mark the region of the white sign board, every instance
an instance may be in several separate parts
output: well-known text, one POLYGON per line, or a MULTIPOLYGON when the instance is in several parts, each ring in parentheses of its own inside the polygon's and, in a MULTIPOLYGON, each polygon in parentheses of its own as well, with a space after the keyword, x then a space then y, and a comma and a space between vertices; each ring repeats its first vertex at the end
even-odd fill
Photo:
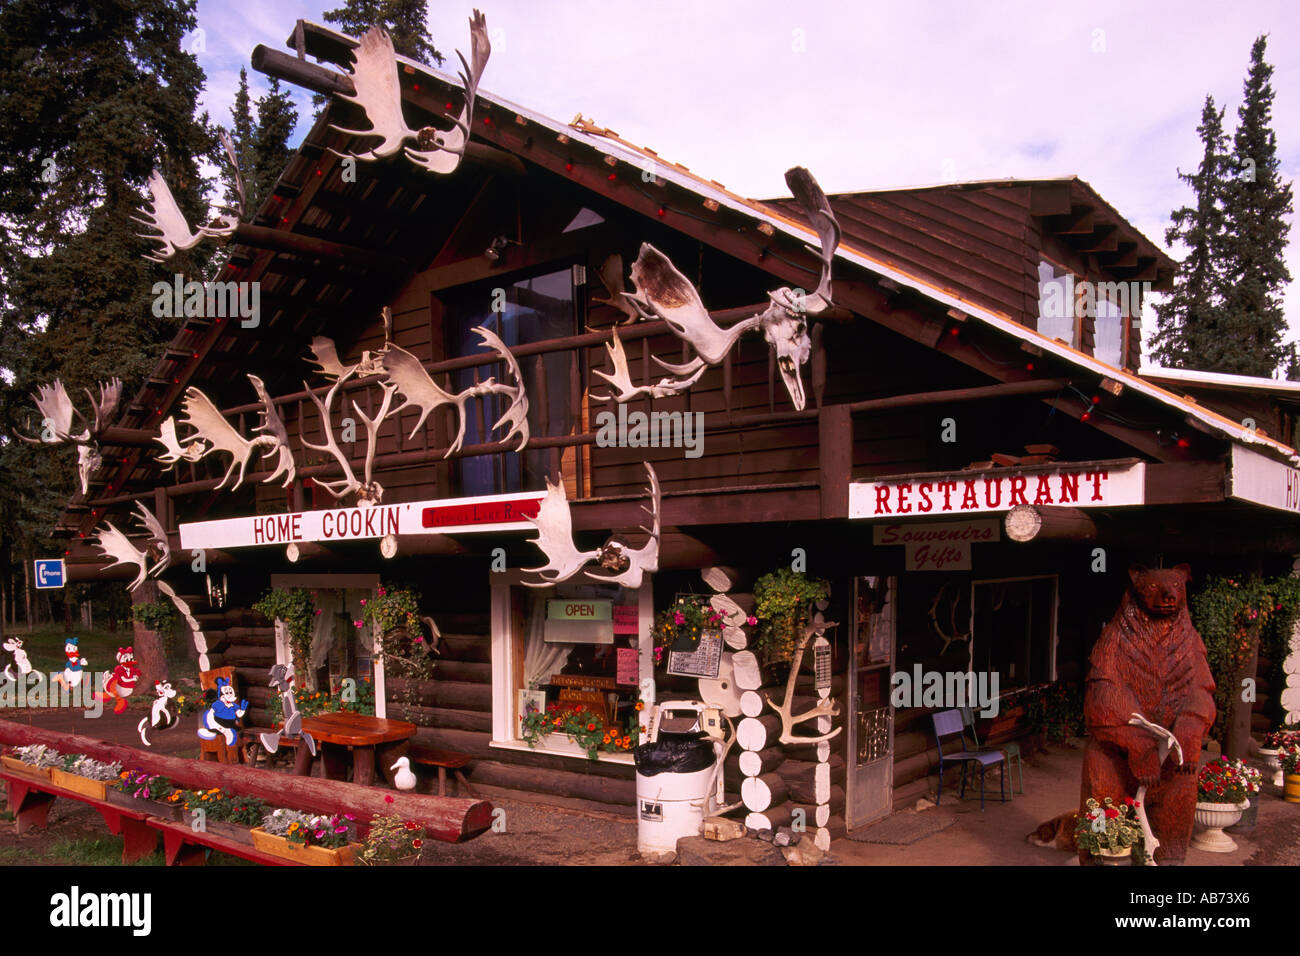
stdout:
POLYGON ((1017 505, 1071 506, 1076 508, 1133 506, 1144 504, 1145 464, 1140 462, 1102 462, 999 469, 995 471, 925 474, 850 484, 848 518, 872 520, 977 514, 1007 511, 1017 505))
POLYGON ((1234 499, 1246 501, 1283 511, 1300 512, 1300 470, 1284 463, 1276 461, 1250 449, 1234 445, 1231 450, 1231 467, 1228 484, 1228 496, 1234 499))
POLYGON ((262 515, 179 524, 181 546, 185 549, 221 549, 306 542, 374 539, 389 535, 444 534, 535 530, 527 518, 535 515, 545 493, 528 492, 501 495, 425 501, 360 508, 346 508, 262 515))

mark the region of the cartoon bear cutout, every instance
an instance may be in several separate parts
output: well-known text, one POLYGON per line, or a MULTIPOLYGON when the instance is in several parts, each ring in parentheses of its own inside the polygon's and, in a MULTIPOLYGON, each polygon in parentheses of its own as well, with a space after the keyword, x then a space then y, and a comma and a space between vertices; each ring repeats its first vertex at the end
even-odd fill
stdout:
POLYGON ((1214 684, 1203 641, 1191 622, 1186 603, 1186 585, 1191 573, 1187 564, 1168 569, 1130 568, 1131 584, 1113 617, 1092 649, 1083 710, 1089 737, 1084 756, 1080 810, 1088 797, 1112 797, 1116 803, 1135 796, 1139 785, 1146 785, 1145 810, 1153 832, 1160 845, 1154 857, 1158 865, 1181 864, 1192 833, 1202 739, 1215 720, 1214 684), (1172 732, 1182 748, 1183 762, 1180 766, 1172 756, 1161 765, 1154 733, 1128 722, 1134 713, 1172 732))

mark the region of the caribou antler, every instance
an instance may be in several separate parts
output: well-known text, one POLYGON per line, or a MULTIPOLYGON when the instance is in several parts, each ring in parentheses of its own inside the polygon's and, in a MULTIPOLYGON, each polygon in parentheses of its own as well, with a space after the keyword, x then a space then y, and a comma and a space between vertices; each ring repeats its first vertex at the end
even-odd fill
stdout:
POLYGON ((149 557, 147 551, 138 550, 127 536, 113 525, 111 521, 106 520, 104 529, 100 531, 97 537, 96 546, 105 556, 113 559, 106 567, 112 567, 122 564, 134 564, 138 569, 138 573, 132 583, 127 586, 132 592, 145 581, 149 574, 149 557))
POLYGON ((624 264, 622 256, 616 252, 605 257, 597 271, 597 277, 609 294, 609 298, 593 298, 593 302, 610 306, 622 313, 630 320, 634 322, 643 316, 627 299, 624 277, 624 264))
POLYGON ((806 646, 814 635, 825 629, 837 626, 836 622, 814 621, 805 627, 803 635, 798 639, 787 682, 784 701, 779 707, 767 696, 767 703, 781 718, 782 730, 778 740, 784 744, 809 744, 830 740, 840 733, 842 726, 818 736, 798 736, 793 733, 795 725, 817 718, 838 716, 839 711, 834 699, 829 697, 821 699, 807 711, 798 715, 792 715, 795 686, 806 646))
POLYGON ((160 435, 153 440, 163 445, 166 450, 164 454, 156 456, 156 460, 167 465, 163 472, 169 470, 182 460, 197 462, 207 450, 206 444, 198 439, 182 444, 177 435, 175 418, 170 416, 160 424, 160 435))
POLYGON ((276 469, 263 483, 270 483, 282 474, 286 475, 281 487, 288 488, 296 477, 296 468, 292 453, 289 447, 289 437, 287 431, 263 382, 259 377, 249 373, 248 377, 254 388, 263 407, 260 413, 261 423, 253 430, 275 438, 275 444, 269 448, 262 457, 277 455, 276 469))
MULTIPOLYGON (((245 438, 229 423, 206 395, 196 387, 188 387, 185 392, 182 423, 195 430, 187 440, 187 445, 197 439, 206 442, 207 446, 198 457, 203 458, 211 454, 219 452, 231 455, 232 461, 217 488, 223 488, 238 469, 238 478, 231 487, 232 492, 242 485, 248 465, 256 449, 264 447, 274 448, 280 444, 280 439, 270 434, 260 435, 250 440, 245 438)), ((184 452, 188 458, 188 448, 184 452)))
POLYGON ((539 567, 522 569, 525 573, 538 575, 542 580, 522 582, 528 587, 545 587, 564 581, 576 574, 586 563, 600 555, 600 550, 579 551, 573 543, 571 514, 562 481, 554 484, 547 478, 547 492, 539 507, 537 515, 526 519, 538 529, 538 537, 532 541, 547 558, 547 563, 539 567))
POLYGON ((940 588, 933 601, 928 615, 933 629, 942 641, 943 645, 940 651, 941 655, 946 652, 950 644, 954 642, 970 640, 970 632, 960 633, 956 623, 956 614, 960 596, 955 594, 949 606, 949 625, 951 629, 951 634, 945 632, 938 621, 938 609, 948 586, 944 584, 940 588))
POLYGON ((159 559, 148 572, 150 576, 156 577, 170 565, 171 553, 167 534, 161 522, 143 502, 135 501, 137 512, 133 513, 137 522, 149 536, 151 545, 157 548, 159 555, 159 559))

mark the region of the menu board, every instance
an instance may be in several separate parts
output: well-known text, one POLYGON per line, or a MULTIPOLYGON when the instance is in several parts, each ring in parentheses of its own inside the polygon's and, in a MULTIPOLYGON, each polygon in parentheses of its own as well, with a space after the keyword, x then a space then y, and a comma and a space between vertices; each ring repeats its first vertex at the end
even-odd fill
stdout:
POLYGON ((637 685, 639 681, 639 661, 637 648, 618 648, 616 664, 616 682, 621 685, 637 685))
POLYGON ((669 675, 714 679, 718 677, 723 644, 722 635, 717 631, 706 631, 701 636, 697 649, 691 652, 669 651, 667 671, 669 675))

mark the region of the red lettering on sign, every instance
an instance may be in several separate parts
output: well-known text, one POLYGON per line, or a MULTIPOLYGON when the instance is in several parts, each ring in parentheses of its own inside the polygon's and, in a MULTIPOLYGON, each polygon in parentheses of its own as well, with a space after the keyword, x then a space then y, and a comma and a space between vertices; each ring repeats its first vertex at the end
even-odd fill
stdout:
POLYGON ((263 525, 264 519, 255 519, 254 524, 254 543, 257 544, 263 543, 264 535, 264 529, 263 525))
POLYGON ((1028 503, 1024 495, 1024 491, 1026 484, 1026 478, 1021 476, 1010 477, 1009 500, 1009 505, 1014 506, 1018 504, 1026 504, 1028 503))
POLYGON ((932 483, 926 482, 920 484, 919 488, 920 502, 918 502, 918 510, 921 512, 928 512, 932 510, 932 505, 929 492, 932 487, 932 483))
POLYGON ((913 488, 910 484, 905 483, 898 486, 898 513, 908 513, 912 511, 912 507, 906 498, 913 488))
POLYGON ((1001 479, 984 479, 986 507, 995 508, 1000 505, 1002 496, 1001 479), (991 494, 995 488, 997 492, 996 497, 991 494))
POLYGON ((1092 501, 1102 501, 1102 495, 1100 489, 1100 482, 1108 477, 1108 472, 1105 470, 1100 470, 1095 472, 1089 471, 1085 473, 1085 478, 1092 483, 1093 487, 1092 501))
POLYGON ((950 497, 952 492, 956 490, 957 485, 956 481, 945 481, 938 484, 944 495, 944 500, 943 511, 951 510, 951 504, 950 497))
POLYGON ((1060 503, 1063 504, 1078 502, 1079 474, 1060 474, 1060 503))
POLYGON ((888 486, 884 485, 876 485, 876 506, 875 514, 892 513, 888 501, 890 490, 888 486))
POLYGON ((523 499, 512 501, 492 501, 469 504, 435 506, 424 508, 422 512, 422 526, 427 528, 482 524, 521 522, 530 517, 536 517, 542 500, 540 496, 534 499, 523 499))
POLYGON ((1039 475, 1036 496, 1034 503, 1035 505, 1044 504, 1053 504, 1047 475, 1039 475))
POLYGON ((969 508, 978 508, 978 499, 976 493, 974 480, 965 480, 964 484, 963 499, 961 509, 965 510, 969 508))

